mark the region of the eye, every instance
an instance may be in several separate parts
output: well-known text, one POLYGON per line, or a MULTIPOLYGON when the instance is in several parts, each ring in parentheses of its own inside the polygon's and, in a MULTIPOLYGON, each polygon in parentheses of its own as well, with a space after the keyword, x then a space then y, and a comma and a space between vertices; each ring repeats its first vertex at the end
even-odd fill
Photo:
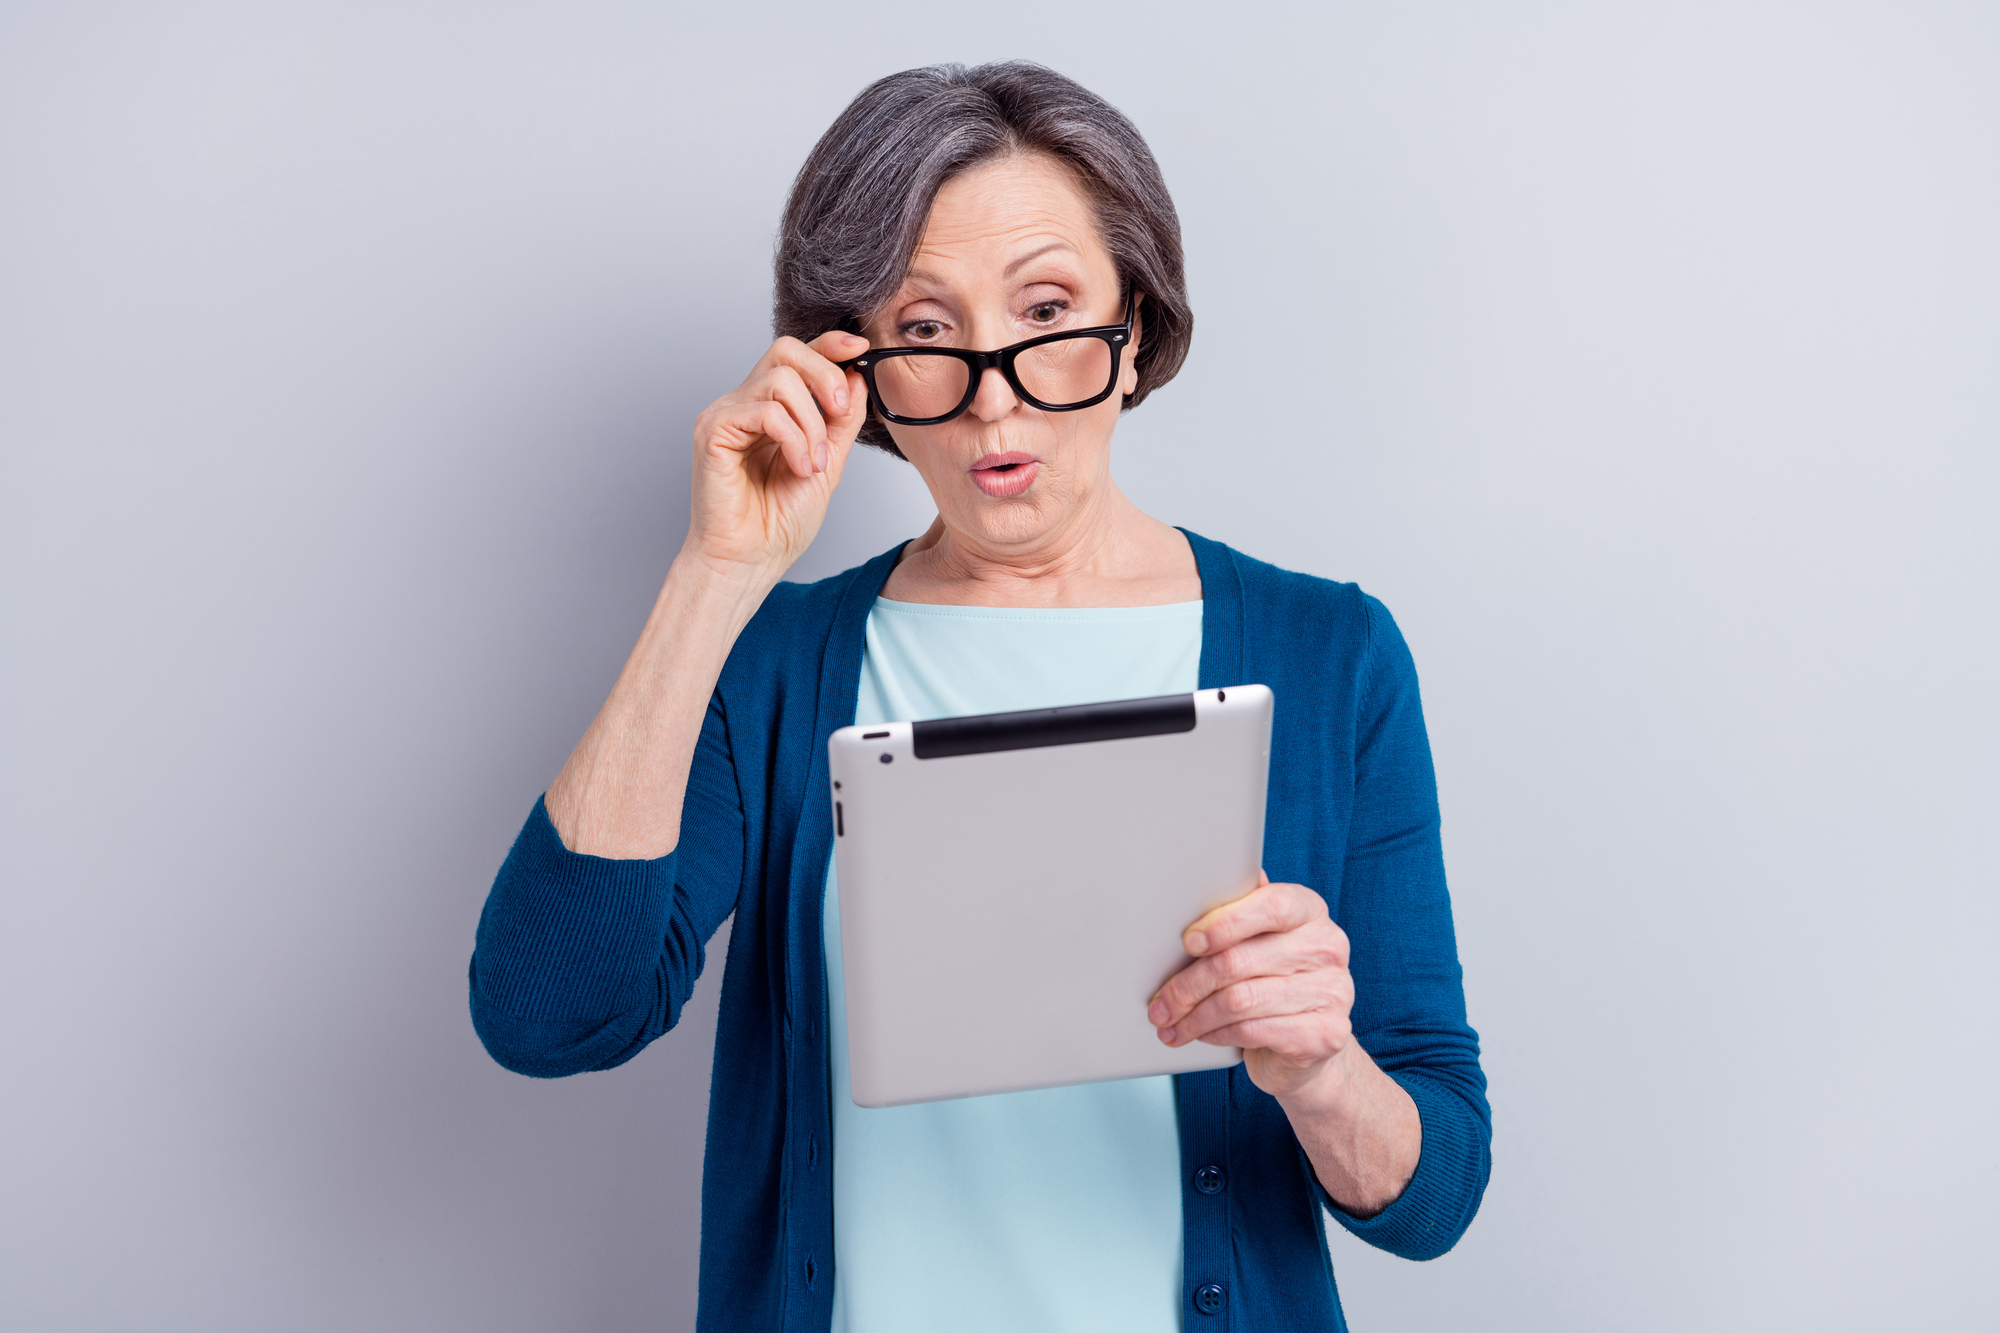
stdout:
POLYGON ((1029 317, 1033 322, 1042 323, 1052 322, 1060 316, 1066 307, 1066 303, 1050 301, 1037 304, 1029 309, 1029 317))
POLYGON ((932 320, 920 320, 904 326, 904 333, 918 341, 928 341, 937 339, 943 333, 943 327, 940 322, 932 320))

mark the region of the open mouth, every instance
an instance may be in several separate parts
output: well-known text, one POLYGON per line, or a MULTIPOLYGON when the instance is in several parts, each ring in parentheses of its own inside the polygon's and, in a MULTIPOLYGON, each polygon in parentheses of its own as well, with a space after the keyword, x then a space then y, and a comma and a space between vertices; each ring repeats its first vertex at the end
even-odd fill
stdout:
POLYGON ((998 498, 1017 496, 1028 489, 1039 470, 1039 461, 1028 453, 1010 452, 984 456, 972 465, 970 473, 975 484, 987 495, 998 498))

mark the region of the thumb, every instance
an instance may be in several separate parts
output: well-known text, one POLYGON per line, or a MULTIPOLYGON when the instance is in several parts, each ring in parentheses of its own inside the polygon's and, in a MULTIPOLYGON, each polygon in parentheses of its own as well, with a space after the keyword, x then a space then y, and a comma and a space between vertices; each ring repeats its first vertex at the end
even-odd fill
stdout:
MULTIPOLYGON (((845 411, 825 414, 829 444, 840 450, 851 444, 866 421, 868 409, 866 381, 858 371, 850 369, 844 372, 849 405, 845 411)), ((838 330, 830 330, 811 341, 810 348, 837 365, 860 355, 869 349, 869 341, 863 336, 838 330)))
POLYGON ((868 392, 865 380, 859 372, 851 370, 846 372, 849 406, 846 411, 826 418, 829 442, 841 448, 851 445, 866 422, 869 410, 868 392))

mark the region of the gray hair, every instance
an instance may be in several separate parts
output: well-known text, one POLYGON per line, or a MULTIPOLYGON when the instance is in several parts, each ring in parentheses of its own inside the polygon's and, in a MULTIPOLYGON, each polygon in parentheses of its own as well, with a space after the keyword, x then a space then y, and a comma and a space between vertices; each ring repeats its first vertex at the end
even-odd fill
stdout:
MULTIPOLYGON (((1139 132, 1121 112, 1077 83, 1036 63, 1012 60, 969 68, 954 63, 904 71, 870 84, 838 117, 800 168, 787 201, 775 261, 774 330, 807 341, 833 328, 853 332, 896 291, 919 244, 937 192, 949 179, 984 161, 1021 152, 1045 154, 1071 166, 1093 204, 1101 235, 1117 266, 1122 290, 1144 293, 1143 334, 1136 358, 1137 388, 1121 404, 1129 410, 1178 372, 1191 342, 1192 315, 1187 301, 1178 218, 1158 165, 1139 132)), ((871 414, 858 439, 902 458, 882 422, 871 414)))

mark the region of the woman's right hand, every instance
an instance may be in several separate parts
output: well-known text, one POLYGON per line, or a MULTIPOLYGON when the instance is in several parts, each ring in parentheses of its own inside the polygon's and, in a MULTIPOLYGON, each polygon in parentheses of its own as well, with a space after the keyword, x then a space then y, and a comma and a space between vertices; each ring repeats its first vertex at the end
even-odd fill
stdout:
POLYGON ((867 411, 865 381, 834 364, 867 350, 865 338, 831 331, 806 344, 788 337, 776 341, 742 384, 702 412, 695 426, 691 527, 638 641, 606 702, 547 792, 546 811, 569 849, 617 859, 656 859, 676 847, 690 764, 712 693, 736 637, 769 590, 814 538, 867 411))
POLYGON ((861 354, 869 345, 864 337, 831 330, 807 344, 790 337, 777 339, 740 386, 705 409, 695 421, 691 525, 682 551, 724 574, 774 581, 802 555, 815 536, 868 410, 865 383, 858 372, 842 371, 836 363, 861 354))

